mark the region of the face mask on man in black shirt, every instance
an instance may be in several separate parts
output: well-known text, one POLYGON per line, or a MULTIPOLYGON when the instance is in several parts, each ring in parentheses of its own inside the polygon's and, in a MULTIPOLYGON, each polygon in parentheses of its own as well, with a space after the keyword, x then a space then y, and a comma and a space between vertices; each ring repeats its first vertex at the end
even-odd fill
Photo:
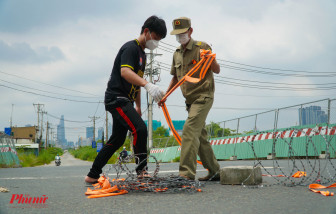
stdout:
MULTIPOLYGON (((151 32, 149 32, 149 33, 151 40, 146 41, 146 43, 145 47, 149 49, 149 50, 153 50, 157 48, 159 44, 159 41, 155 40, 152 39, 151 32)), ((146 40, 146 37, 145 38, 146 40)))

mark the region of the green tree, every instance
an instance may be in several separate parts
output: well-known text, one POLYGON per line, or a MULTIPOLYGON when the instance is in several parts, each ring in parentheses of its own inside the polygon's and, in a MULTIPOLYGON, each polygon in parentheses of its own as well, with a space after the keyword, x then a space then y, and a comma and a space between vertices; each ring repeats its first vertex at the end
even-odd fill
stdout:
POLYGON ((153 130, 153 138, 158 138, 167 137, 169 134, 168 129, 167 129, 162 126, 158 127, 154 132, 153 130))
POLYGON ((206 125, 206 129, 208 133, 209 137, 213 138, 220 137, 236 135, 235 130, 229 129, 230 128, 225 128, 225 129, 220 127, 219 124, 212 122, 210 124, 206 125))

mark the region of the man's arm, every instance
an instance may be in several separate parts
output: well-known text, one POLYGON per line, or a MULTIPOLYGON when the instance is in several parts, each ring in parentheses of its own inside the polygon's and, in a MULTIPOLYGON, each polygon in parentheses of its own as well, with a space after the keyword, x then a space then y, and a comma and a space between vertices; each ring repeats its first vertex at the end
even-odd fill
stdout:
POLYGON ((122 67, 121 70, 121 77, 125 79, 125 80, 131 84, 143 87, 148 83, 147 81, 139 76, 129 68, 127 67, 122 67))
POLYGON ((155 102, 159 102, 162 98, 164 95, 164 91, 163 91, 157 86, 151 83, 149 83, 144 79, 141 77, 140 77, 129 68, 127 67, 122 67, 121 70, 121 77, 125 79, 128 82, 134 85, 140 86, 145 88, 152 97, 154 98, 155 102))
POLYGON ((136 106, 135 108, 139 115, 142 116, 141 109, 141 89, 140 87, 135 101, 136 106))
POLYGON ((178 80, 176 75, 174 75, 171 80, 168 88, 166 92, 167 94, 178 82, 178 80))
POLYGON ((210 68, 213 72, 217 74, 220 73, 220 66, 217 62, 216 59, 214 59, 210 67, 210 68))
MULTIPOLYGON (((211 70, 215 73, 217 74, 220 73, 220 67, 218 63, 217 62, 216 58, 215 58, 212 63, 210 67, 210 71, 211 70)), ((212 48, 206 43, 201 43, 205 45, 204 48, 206 50, 211 50, 212 52, 212 48)))

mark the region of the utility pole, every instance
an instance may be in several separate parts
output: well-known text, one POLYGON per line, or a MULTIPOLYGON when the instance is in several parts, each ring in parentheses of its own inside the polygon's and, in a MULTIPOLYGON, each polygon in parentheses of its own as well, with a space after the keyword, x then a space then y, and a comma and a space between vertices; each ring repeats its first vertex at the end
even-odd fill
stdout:
POLYGON ((46 131, 46 136, 45 145, 45 149, 47 149, 48 137, 48 131, 49 125, 47 120, 46 131))
POLYGON ((10 127, 11 129, 13 125, 12 124, 12 120, 13 108, 14 104, 12 104, 12 107, 10 119, 10 127))
MULTIPOLYGON (((108 113, 106 110, 106 133, 105 131, 106 135, 106 139, 105 137, 107 143, 108 139, 108 113)), ((103 144, 104 146, 104 141, 103 144)))
POLYGON ((40 121, 39 117, 41 109, 41 105, 43 108, 44 104, 42 104, 36 103, 38 104, 33 104, 34 107, 37 106, 37 127, 35 135, 35 143, 37 143, 38 135, 39 130, 40 132, 40 121))
MULTIPOLYGON (((148 145, 149 149, 153 147, 153 120, 153 99, 151 95, 149 93, 148 95, 148 145)), ((149 82, 152 83, 153 81, 153 75, 158 75, 157 70, 158 69, 153 69, 154 57, 156 56, 163 55, 161 54, 154 54, 152 50, 151 50, 149 54, 150 54, 150 65, 149 72, 147 72, 147 73, 149 77, 149 82)))
POLYGON ((53 140, 53 129, 55 129, 51 127, 49 128, 50 130, 50 142, 52 146, 53 147, 54 147, 53 140))
POLYGON ((93 141, 95 141, 95 120, 99 119, 101 117, 92 116, 94 117, 88 117, 93 120, 93 141))
POLYGON ((44 111, 42 111, 41 114, 42 114, 41 123, 41 129, 40 138, 40 142, 42 142, 43 130, 43 115, 48 113, 44 111))
MULTIPOLYGON (((148 142, 149 148, 151 148, 153 147, 153 143, 152 138, 153 135, 152 130, 153 132, 152 125, 152 109, 153 99, 151 95, 149 93, 148 95, 149 99, 148 114, 148 138, 149 144, 148 142)), ((149 78, 149 82, 152 83, 153 65, 153 50, 151 50, 150 53, 150 69, 149 78)))

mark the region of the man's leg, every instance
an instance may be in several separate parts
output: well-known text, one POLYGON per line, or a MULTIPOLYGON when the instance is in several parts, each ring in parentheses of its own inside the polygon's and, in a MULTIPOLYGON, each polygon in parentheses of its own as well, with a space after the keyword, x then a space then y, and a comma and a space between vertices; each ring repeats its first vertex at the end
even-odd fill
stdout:
POLYGON ((147 137, 147 128, 144 122, 140 116, 136 111, 131 103, 123 101, 121 106, 111 109, 110 112, 112 113, 113 121, 113 131, 112 135, 107 143, 103 148, 98 154, 88 175, 88 177, 93 178, 99 178, 99 175, 102 171, 102 169, 113 154, 117 150, 122 146, 125 140, 126 136, 128 130, 132 131, 133 135, 133 141, 132 143, 134 148, 135 154, 138 158, 141 164, 136 168, 137 172, 143 170, 147 165, 147 161, 143 161, 147 159, 147 147, 146 143, 147 137))
POLYGON ((122 121, 124 121, 117 115, 119 114, 115 111, 111 110, 110 113, 112 114, 113 122, 113 127, 112 134, 107 143, 106 143, 98 154, 94 161, 91 169, 87 176, 91 178, 98 179, 101 173, 102 173, 102 169, 114 153, 116 151, 122 146, 125 140, 128 128, 122 121))
POLYGON ((139 164, 136 168, 137 173, 139 174, 142 170, 146 170, 147 166, 147 129, 146 125, 139 114, 136 111, 130 102, 128 102, 128 104, 123 108, 115 108, 118 113, 123 119, 124 123, 126 123, 128 127, 128 129, 132 132, 133 136, 133 142, 130 142, 133 144, 134 152, 134 153, 136 157, 136 164, 139 164))
POLYGON ((205 126, 203 126, 202 132, 200 138, 199 137, 200 143, 200 145, 198 154, 202 163, 204 167, 205 168, 209 170, 209 175, 212 176, 220 170, 220 167, 218 162, 215 156, 212 148, 210 144, 207 139, 207 132, 205 128, 205 126))
POLYGON ((192 179, 195 179, 197 163, 197 155, 199 150, 200 144, 200 138, 205 121, 213 102, 213 98, 207 98, 203 97, 198 99, 192 104, 188 110, 188 117, 184 126, 183 130, 181 151, 180 164, 179 171, 181 175, 186 176, 192 179))

